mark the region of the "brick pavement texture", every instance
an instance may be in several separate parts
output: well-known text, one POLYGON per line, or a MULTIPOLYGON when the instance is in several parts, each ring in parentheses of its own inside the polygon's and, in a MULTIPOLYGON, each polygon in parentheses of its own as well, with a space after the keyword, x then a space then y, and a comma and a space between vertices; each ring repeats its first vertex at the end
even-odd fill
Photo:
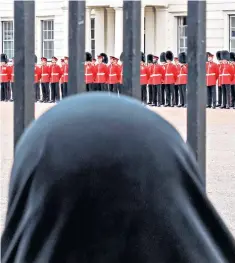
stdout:
MULTIPOLYGON (((207 192, 210 199, 218 211, 235 237, 235 110, 217 110, 208 109, 207 112, 207 192)), ((9 178, 13 157, 13 104, 2 102, 0 104, 0 140, 1 142, 0 146, 1 150, 0 167, 1 174, 0 175, 1 192, 0 209, 0 234, 2 231, 7 203, 8 186, 9 178)), ((186 138, 186 109, 170 108, 151 108, 152 110, 157 112, 174 125, 181 134, 184 139, 186 138)), ((53 105, 50 104, 36 104, 35 106, 36 118, 53 105)))

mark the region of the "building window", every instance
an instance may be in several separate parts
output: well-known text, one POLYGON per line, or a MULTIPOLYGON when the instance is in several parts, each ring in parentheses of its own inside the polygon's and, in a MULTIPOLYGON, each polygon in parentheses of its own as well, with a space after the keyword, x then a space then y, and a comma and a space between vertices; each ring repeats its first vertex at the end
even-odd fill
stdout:
POLYGON ((14 55, 14 32, 13 21, 3 21, 2 24, 2 47, 3 53, 5 53, 6 54, 8 58, 12 58, 14 55))
POLYGON ((146 49, 146 18, 144 18, 144 43, 143 52, 145 55, 146 49))
POLYGON ((44 20, 41 22, 42 34, 42 56, 47 58, 50 59, 51 59, 52 56, 54 56, 54 21, 52 20, 44 20))
POLYGON ((95 18, 91 18, 91 53, 93 58, 95 58, 95 18))
POLYGON ((230 39, 230 50, 231 52, 235 52, 235 15, 231 16, 230 17, 230 28, 229 26, 230 30, 230 35, 229 33, 230 39))
POLYGON ((177 25, 178 41, 178 51, 179 53, 183 52, 187 52, 187 20, 185 16, 181 16, 183 17, 177 17, 177 25))

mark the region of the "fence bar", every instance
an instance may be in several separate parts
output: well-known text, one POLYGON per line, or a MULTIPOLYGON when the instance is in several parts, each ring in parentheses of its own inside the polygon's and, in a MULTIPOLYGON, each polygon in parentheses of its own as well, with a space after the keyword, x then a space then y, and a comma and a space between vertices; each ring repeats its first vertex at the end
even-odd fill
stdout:
POLYGON ((35 43, 35 1, 18 1, 14 1, 14 147, 15 147, 20 137, 26 128, 34 118, 34 68, 35 57, 34 53, 35 43))
POLYGON ((69 1, 69 45, 68 43, 69 49, 69 73, 68 90, 68 94, 71 95, 78 93, 85 92, 84 73, 85 47, 85 13, 86 1, 82 0, 77 0, 75 1, 69 1))
POLYGON ((204 0, 192 1, 188 0, 188 14, 187 18, 188 30, 188 71, 188 100, 187 123, 187 140, 194 152, 199 165, 200 170, 203 175, 203 179, 206 186, 206 87, 206 75, 205 77, 206 71, 205 67, 206 61, 206 1, 204 0))
POLYGON ((141 1, 139 0, 132 1, 124 0, 123 3, 123 35, 124 33, 123 42, 123 86, 124 84, 123 92, 125 95, 132 96, 140 100, 141 99, 140 80, 140 57, 141 57, 140 53, 141 29, 141 1))

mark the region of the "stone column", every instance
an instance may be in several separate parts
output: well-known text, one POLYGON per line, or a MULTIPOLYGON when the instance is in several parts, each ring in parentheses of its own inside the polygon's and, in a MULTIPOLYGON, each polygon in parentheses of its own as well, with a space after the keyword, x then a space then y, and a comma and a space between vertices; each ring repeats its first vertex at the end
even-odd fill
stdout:
POLYGON ((123 50, 123 10, 120 6, 120 8, 115 8, 115 55, 118 59, 119 58, 121 53, 123 50))
POLYGON ((115 10, 112 8, 106 8, 107 16, 107 20, 106 18, 107 23, 106 38, 106 51, 108 55, 114 55, 115 45, 115 10))
POLYGON ((104 21, 104 9, 102 8, 98 8, 100 9, 95 9, 95 46, 96 54, 99 54, 105 51, 105 38, 104 21))
POLYGON ((144 52, 144 28, 145 12, 145 6, 142 5, 141 10, 141 51, 144 52))
POLYGON ((145 9, 146 15, 146 26, 145 33, 146 41, 145 46, 146 54, 154 54, 155 52, 155 22, 154 11, 152 7, 148 7, 145 9))
POLYGON ((91 10, 88 6, 86 9, 86 50, 87 52, 91 52, 91 10))

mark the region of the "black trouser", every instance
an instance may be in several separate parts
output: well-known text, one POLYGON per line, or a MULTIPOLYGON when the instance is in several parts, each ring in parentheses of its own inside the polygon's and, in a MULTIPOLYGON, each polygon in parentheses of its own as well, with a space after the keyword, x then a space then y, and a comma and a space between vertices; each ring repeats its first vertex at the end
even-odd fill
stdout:
POLYGON ((42 91, 42 101, 48 102, 49 100, 49 83, 48 82, 46 83, 41 83, 42 91))
POLYGON ((231 88, 230 84, 223 84, 221 85, 222 91, 222 105, 220 106, 225 107, 230 107, 230 96, 231 88))
POLYGON ((161 86, 160 84, 158 85, 152 85, 153 95, 153 103, 156 107, 156 105, 161 105, 161 86))
POLYGON ((214 85, 210 86, 207 86, 207 106, 211 107, 212 106, 216 106, 216 86, 214 85))
POLYGON ((179 85, 174 85, 174 91, 175 101, 175 105, 178 105, 179 103, 179 85))
POLYGON ((147 103, 147 85, 145 84, 146 85, 141 85, 141 101, 145 103, 147 103))
POLYGON ((167 106, 171 105, 171 106, 175 105, 175 91, 174 86, 176 85, 172 84, 165 84, 166 94, 166 105, 169 105, 167 106))
POLYGON ((164 105, 165 103, 165 84, 162 84, 161 87, 161 105, 164 105))
POLYGON ((220 106, 222 103, 222 89, 220 85, 218 88, 218 105, 220 106))
POLYGON ((34 83, 35 95, 35 102, 36 102, 40 100, 40 90, 39 83, 34 83))
POLYGON ((235 107, 235 84, 231 85, 231 106, 234 107, 235 107))
POLYGON ((8 83, 6 82, 2 82, 0 83, 1 85, 1 101, 6 101, 7 99, 7 87, 8 83))
POLYGON ((7 82, 6 89, 6 96, 5 100, 8 101, 11 99, 11 89, 10 82, 7 82))
POLYGON ((54 82, 56 83, 51 83, 51 99, 53 102, 61 100, 60 99, 59 84, 59 82, 54 82))
POLYGON ((153 89, 154 89, 152 84, 149 84, 148 87, 149 101, 150 104, 154 103, 153 100, 153 89))
POLYGON ((180 84, 179 86, 178 84, 180 96, 180 104, 183 106, 187 105, 187 96, 186 91, 187 87, 186 84, 180 84))
POLYGON ((62 98, 68 97, 67 96, 67 92, 68 88, 66 87, 68 87, 68 83, 67 82, 63 82, 65 83, 62 83, 61 88, 62 98))
POLYGON ((122 94, 123 90, 123 84, 118 84, 119 86, 119 94, 122 94))
POLYGON ((119 84, 117 83, 113 84, 109 84, 109 91, 114 93, 118 93, 119 91, 119 84))
POLYGON ((96 83, 94 86, 94 91, 108 91, 108 85, 104 83, 96 83))
POLYGON ((94 83, 86 83, 86 92, 90 92, 94 90, 93 89, 92 84, 94 83))

